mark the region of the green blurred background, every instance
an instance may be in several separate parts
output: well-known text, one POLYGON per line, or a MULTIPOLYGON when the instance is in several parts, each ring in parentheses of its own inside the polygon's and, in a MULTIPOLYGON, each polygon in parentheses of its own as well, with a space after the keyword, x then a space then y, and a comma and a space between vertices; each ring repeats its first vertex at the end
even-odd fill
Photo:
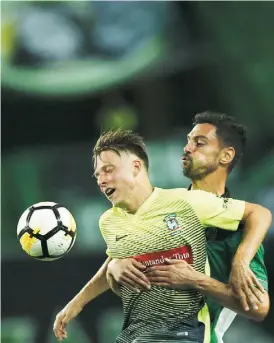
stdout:
MULTIPOLYGON (((230 177, 229 184, 234 197, 259 202, 274 211, 274 43, 274 4, 270 2, 168 2, 22 1, 2 1, 1 21, 2 37, 2 291, 2 343, 51 343, 56 341, 51 330, 55 315, 92 276, 105 259, 105 246, 98 229, 98 217, 109 205, 100 194, 92 177, 91 157, 93 144, 102 130, 122 126, 138 131, 146 138, 151 162, 150 175, 154 184, 160 187, 185 187, 190 183, 180 172, 180 158, 194 114, 207 110, 221 111, 234 116, 248 128, 248 143, 243 160, 230 177), (74 247, 68 256, 55 262, 43 263, 30 259, 21 249, 16 237, 16 225, 21 214, 28 206, 41 201, 60 202, 72 212, 77 222, 78 236, 74 247)), ((70 325, 68 342, 112 343, 121 326, 122 314, 120 300, 109 292, 87 306, 78 318, 70 325)), ((263 323, 255 324, 238 317, 225 337, 225 343, 268 343, 274 340, 273 322, 274 313, 272 309, 263 323)), ((273 261, 274 231, 272 226, 265 241, 266 260, 269 276, 270 297, 273 295, 274 265, 273 261)))

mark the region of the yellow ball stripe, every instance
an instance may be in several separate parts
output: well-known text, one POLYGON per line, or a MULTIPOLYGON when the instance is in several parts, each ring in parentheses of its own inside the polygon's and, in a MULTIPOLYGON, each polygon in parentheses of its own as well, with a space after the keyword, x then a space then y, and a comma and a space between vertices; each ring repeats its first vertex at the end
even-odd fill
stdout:
MULTIPOLYGON (((37 238, 33 237, 28 233, 24 233, 20 239, 20 242, 23 249, 25 251, 29 254, 30 254, 30 251, 33 245, 37 240, 37 238)), ((34 229, 33 232, 35 234, 39 233, 40 229, 34 229)))
POLYGON ((76 230, 76 223, 72 215, 70 215, 70 223, 68 229, 70 231, 71 231, 75 232, 76 230))

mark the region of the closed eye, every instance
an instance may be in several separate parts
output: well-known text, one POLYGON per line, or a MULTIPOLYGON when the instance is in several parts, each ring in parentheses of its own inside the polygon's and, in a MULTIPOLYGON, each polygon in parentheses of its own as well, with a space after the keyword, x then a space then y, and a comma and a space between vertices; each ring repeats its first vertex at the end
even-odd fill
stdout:
POLYGON ((111 174, 114 168, 110 167, 112 168, 107 168, 105 169, 105 173, 109 174, 110 172, 111 174))
POLYGON ((100 175, 111 174, 113 172, 114 168, 113 166, 105 166, 103 167, 102 167, 100 171, 97 171, 92 175, 97 179, 97 181, 100 175))
POLYGON ((196 145, 198 147, 204 146, 206 143, 201 142, 197 142, 196 145))

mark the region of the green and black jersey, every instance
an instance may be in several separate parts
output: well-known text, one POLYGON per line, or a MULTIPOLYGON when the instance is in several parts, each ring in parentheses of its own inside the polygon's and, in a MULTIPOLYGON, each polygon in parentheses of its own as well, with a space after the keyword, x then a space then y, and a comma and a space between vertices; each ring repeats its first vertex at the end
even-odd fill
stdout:
MULTIPOLYGON (((243 233, 243 226, 241 222, 238 231, 234 232, 216 229, 217 228, 208 228, 206 233, 207 239, 207 250, 210 268, 211 277, 223 283, 228 283, 233 258, 238 247, 242 239, 243 233)), ((211 321, 211 343, 223 343, 223 335, 229 327, 236 316, 235 312, 229 309, 223 307, 216 301, 210 297, 206 297, 206 302, 209 309, 211 321)), ((265 290, 268 290, 268 280, 266 268, 264 262, 264 247, 261 245, 258 250, 251 263, 250 267, 265 290)), ((229 192, 227 189, 223 197, 231 197, 229 192)))

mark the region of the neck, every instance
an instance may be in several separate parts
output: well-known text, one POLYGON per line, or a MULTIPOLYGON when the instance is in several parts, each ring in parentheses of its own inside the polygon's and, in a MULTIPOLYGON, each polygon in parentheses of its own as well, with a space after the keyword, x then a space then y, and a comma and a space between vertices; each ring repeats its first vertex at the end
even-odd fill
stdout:
POLYGON ((218 170, 216 170, 216 171, 206 176, 201 180, 192 180, 192 185, 191 189, 194 190, 198 190, 196 189, 202 190, 213 193, 218 195, 222 195, 225 193, 225 189, 227 177, 227 175, 226 171, 218 170))
POLYGON ((135 214, 152 193, 154 189, 150 182, 147 180, 146 182, 142 181, 141 183, 137 184, 133 192, 133 195, 129 198, 127 203, 124 208, 126 211, 132 214, 135 214))

